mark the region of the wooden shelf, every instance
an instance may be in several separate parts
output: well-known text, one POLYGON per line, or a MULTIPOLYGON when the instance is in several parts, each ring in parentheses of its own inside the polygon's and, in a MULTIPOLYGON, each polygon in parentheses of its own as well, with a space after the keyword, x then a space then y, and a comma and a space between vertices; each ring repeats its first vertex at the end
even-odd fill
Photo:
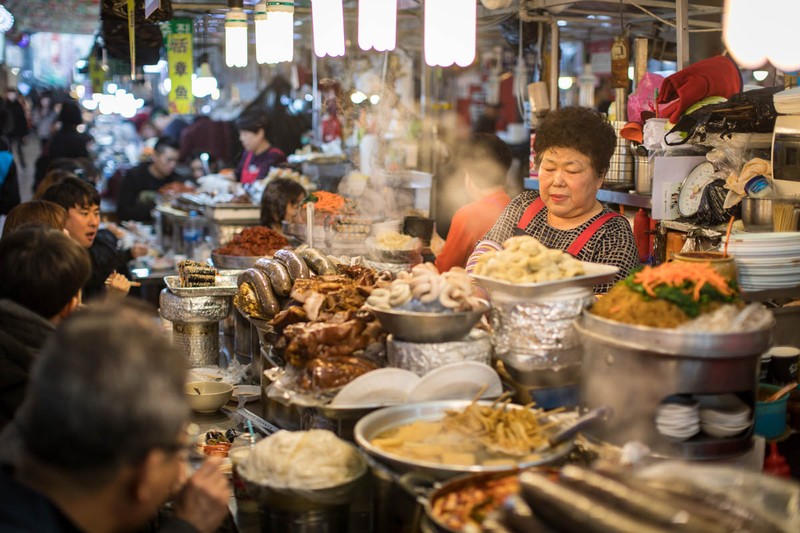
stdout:
MULTIPOLYGON (((618 204, 626 206, 643 208, 647 209, 651 209, 652 205, 652 201, 651 196, 635 194, 604 189, 600 189, 597 194, 597 198, 600 202, 607 203, 618 204)), ((539 180, 534 178, 526 178, 524 181, 524 188, 530 190, 539 190, 539 180)))

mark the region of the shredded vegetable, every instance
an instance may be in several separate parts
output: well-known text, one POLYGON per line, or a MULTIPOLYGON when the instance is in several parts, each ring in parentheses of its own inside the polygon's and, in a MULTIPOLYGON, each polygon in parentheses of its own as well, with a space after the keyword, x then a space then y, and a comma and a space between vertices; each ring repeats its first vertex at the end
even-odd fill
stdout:
POLYGON ((314 203, 314 207, 316 211, 326 213, 337 214, 341 211, 345 204, 345 198, 337 194, 325 191, 317 191, 306 198, 303 203, 304 204, 309 202, 314 203))
POLYGON ((678 262, 669 262, 656 267, 647 266, 630 276, 626 282, 633 291, 638 292, 650 298, 665 300, 673 303, 682 309, 688 316, 693 318, 699 315, 703 306, 712 302, 732 302, 736 300, 738 295, 734 287, 708 263, 693 264, 678 262))

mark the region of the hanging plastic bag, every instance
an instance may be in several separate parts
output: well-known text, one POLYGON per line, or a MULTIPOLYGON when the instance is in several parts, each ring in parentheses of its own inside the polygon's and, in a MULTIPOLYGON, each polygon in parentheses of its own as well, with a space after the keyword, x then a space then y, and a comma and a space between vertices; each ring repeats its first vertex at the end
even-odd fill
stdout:
POLYGON ((657 74, 646 72, 639 83, 635 92, 629 97, 627 106, 628 116, 628 120, 643 124, 645 120, 641 117, 642 111, 655 113, 656 109, 655 102, 657 89, 661 87, 664 77, 657 74))

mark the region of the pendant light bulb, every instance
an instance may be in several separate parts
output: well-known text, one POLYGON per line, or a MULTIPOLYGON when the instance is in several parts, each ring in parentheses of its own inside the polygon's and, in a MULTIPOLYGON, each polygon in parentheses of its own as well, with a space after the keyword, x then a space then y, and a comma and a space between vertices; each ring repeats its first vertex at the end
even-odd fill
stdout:
POLYGON ((248 60, 247 18, 241 7, 232 7, 226 15, 225 26, 225 39, 226 65, 229 67, 246 67, 248 60))
POLYGON ((796 21, 800 14, 800 3, 796 0, 726 0, 724 5, 723 20, 723 41, 733 59, 742 67, 749 69, 756 69, 762 67, 768 62, 784 72, 793 72, 800 69, 800 50, 796 45, 796 21))
POLYGON ((395 50, 396 46, 397 6, 397 0, 359 0, 358 9, 358 37, 359 47, 366 51, 372 49, 379 51, 395 50))
POLYGON ((312 18, 314 49, 315 55, 319 57, 331 56, 332 57, 343 56, 345 51, 344 21, 342 0, 312 0, 312 18))
POLYGON ((273 64, 283 62, 289 62, 293 60, 294 33, 294 3, 290 1, 261 1, 255 7, 256 57, 258 63, 264 63, 273 64))

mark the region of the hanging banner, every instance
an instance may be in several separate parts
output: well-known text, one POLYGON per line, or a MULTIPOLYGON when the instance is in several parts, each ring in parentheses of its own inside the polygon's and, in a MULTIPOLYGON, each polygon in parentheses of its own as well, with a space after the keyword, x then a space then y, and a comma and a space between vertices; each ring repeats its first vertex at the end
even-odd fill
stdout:
POLYGON ((105 78, 106 73, 102 65, 93 52, 89 55, 89 74, 91 82, 91 87, 92 93, 103 93, 105 78))
POLYGON ((130 52, 131 80, 135 79, 136 61, 135 30, 135 0, 127 0, 127 11, 128 31, 130 52))
POLYGON ((168 103, 170 113, 179 114, 191 114, 194 102, 192 91, 193 55, 193 44, 192 39, 193 25, 191 19, 185 18, 177 18, 169 21, 169 33, 167 37, 167 57, 169 73, 169 77, 171 84, 168 103))

